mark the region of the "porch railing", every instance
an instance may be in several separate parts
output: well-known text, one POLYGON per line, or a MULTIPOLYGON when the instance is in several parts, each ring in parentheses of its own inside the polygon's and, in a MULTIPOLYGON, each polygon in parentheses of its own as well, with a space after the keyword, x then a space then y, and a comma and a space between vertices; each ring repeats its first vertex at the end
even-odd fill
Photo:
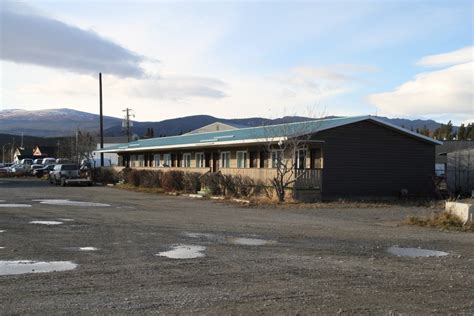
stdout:
POLYGON ((323 169, 319 168, 317 169, 305 169, 299 170, 298 168, 295 172, 295 178, 297 179, 294 185, 294 189, 321 189, 322 183, 322 173, 323 169))

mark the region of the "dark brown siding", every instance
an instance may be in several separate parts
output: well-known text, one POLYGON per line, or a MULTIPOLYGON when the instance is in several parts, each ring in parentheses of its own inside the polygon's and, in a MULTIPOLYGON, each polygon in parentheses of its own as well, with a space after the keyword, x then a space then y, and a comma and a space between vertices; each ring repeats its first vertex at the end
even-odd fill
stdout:
POLYGON ((432 176, 434 175, 435 157, 435 145, 419 140, 386 127, 368 121, 364 121, 317 133, 316 138, 325 141, 323 149, 324 164, 322 192, 323 198, 359 196, 369 197, 384 196, 398 196, 402 189, 407 189, 410 196, 429 196, 433 194, 432 176))

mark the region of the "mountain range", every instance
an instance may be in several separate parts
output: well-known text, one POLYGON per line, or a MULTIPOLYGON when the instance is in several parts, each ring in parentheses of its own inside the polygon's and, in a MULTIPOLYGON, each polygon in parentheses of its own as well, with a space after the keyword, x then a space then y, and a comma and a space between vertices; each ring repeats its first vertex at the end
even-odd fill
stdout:
MULTIPOLYGON (((73 135, 77 129, 94 133, 99 133, 99 115, 65 108, 57 109, 31 111, 16 109, 0 110, 0 133, 19 135, 21 134, 39 137, 57 137, 73 135)), ((312 118, 297 116, 287 116, 275 119, 270 119, 258 117, 235 119, 228 119, 218 118, 208 115, 195 115, 155 122, 151 121, 147 122, 133 121, 133 133, 141 136, 145 134, 149 128, 153 128, 155 136, 169 136, 182 134, 217 121, 241 127, 249 127, 293 122, 309 120, 312 118)), ((413 120, 398 118, 379 117, 396 125, 415 130, 425 126, 432 131, 442 124, 432 120, 413 120)), ((122 136, 122 119, 104 115, 104 135, 109 137, 122 136)))

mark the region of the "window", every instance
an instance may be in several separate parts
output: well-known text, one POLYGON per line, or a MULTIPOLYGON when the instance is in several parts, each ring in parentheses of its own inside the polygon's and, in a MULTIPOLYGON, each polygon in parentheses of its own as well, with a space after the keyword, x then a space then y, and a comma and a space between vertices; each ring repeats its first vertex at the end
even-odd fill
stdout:
POLYGON ((306 149, 298 149, 296 152, 296 169, 305 169, 306 167, 306 149))
POLYGON ((196 167, 199 168, 204 168, 205 166, 205 162, 204 153, 196 153, 195 157, 196 161, 196 167))
POLYGON ((278 165, 281 164, 283 155, 283 150, 273 150, 271 153, 272 164, 272 168, 276 168, 280 166, 278 165))
POLYGON ((191 167, 191 154, 189 153, 185 153, 185 155, 184 153, 182 157, 183 164, 182 162, 182 167, 187 168, 191 167))
POLYGON ((220 158, 221 163, 220 164, 221 168, 229 168, 230 166, 230 152, 226 151, 228 152, 221 152, 221 160, 220 158))
POLYGON ((138 155, 138 161, 139 167, 144 167, 144 155, 138 155))
POLYGON ((159 167, 160 165, 160 154, 155 154, 154 157, 154 167, 159 167))
POLYGON ((166 167, 170 167, 171 165, 171 154, 163 154, 163 166, 166 167))
POLYGON ((247 168, 247 152, 245 151, 237 151, 237 168, 247 168))
POLYGON ((130 157, 131 165, 132 167, 136 167, 138 166, 137 163, 137 156, 135 155, 131 155, 130 157))

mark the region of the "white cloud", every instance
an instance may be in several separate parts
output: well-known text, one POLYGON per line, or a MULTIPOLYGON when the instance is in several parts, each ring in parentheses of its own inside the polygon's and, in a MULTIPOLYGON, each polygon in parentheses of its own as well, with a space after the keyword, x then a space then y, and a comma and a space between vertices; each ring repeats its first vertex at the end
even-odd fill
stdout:
POLYGON ((417 62, 417 65, 431 67, 440 67, 454 65, 469 62, 474 60, 474 46, 469 46, 471 47, 466 47, 455 51, 442 54, 431 55, 423 57, 420 61, 417 62))
POLYGON ((392 91, 369 95, 369 101, 378 107, 379 111, 384 115, 405 115, 420 116, 446 114, 451 114, 472 115, 474 112, 474 63, 472 55, 467 56, 464 49, 446 54, 427 56, 419 62, 424 65, 443 65, 457 63, 449 67, 434 71, 419 73, 413 79, 402 84, 392 91))

